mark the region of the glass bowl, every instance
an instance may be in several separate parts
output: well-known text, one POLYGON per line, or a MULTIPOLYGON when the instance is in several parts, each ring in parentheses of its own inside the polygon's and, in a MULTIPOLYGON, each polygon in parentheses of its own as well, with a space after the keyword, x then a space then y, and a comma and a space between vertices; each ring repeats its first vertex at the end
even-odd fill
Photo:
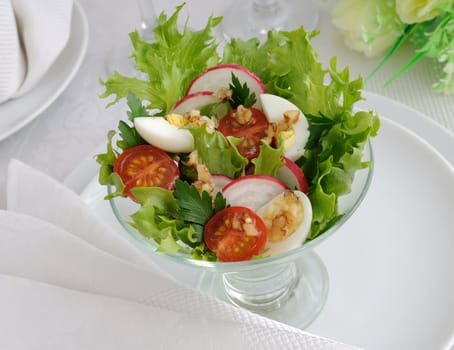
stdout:
POLYGON ((115 216, 124 229, 125 233, 131 235, 138 244, 152 254, 159 254, 177 263, 200 268, 201 272, 197 288, 211 295, 265 316, 287 324, 301 328, 307 327, 315 319, 322 309, 328 295, 329 283, 328 274, 325 266, 313 248, 337 231, 353 214, 364 198, 370 185, 373 173, 373 153, 372 146, 369 141, 364 148, 363 161, 370 161, 371 166, 356 171, 350 194, 339 197, 338 208, 343 215, 337 223, 315 239, 303 244, 299 247, 278 255, 261 259, 238 262, 215 262, 196 260, 182 253, 170 254, 156 252, 156 243, 140 234, 135 228, 128 223, 130 215, 137 211, 140 206, 128 198, 116 197, 110 200, 111 207, 115 216))

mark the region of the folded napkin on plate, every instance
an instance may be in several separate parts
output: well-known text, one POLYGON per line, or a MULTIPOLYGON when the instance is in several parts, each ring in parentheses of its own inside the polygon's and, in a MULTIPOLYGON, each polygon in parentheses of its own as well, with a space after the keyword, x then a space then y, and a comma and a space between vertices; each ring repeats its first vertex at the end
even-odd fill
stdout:
POLYGON ((217 349, 357 349, 351 346, 311 334, 248 312, 181 285, 158 272, 160 268, 148 264, 137 249, 102 223, 90 211, 79 197, 58 182, 18 161, 11 161, 9 168, 7 192, 8 211, 0 211, 0 320, 0 349, 69 349, 92 348, 101 349, 150 348, 157 349, 198 348, 217 349))
POLYGON ((64 48, 68 40, 70 32, 72 9, 73 4, 72 0, 0 0, 0 103, 12 98, 23 95, 35 86, 46 73, 64 48))

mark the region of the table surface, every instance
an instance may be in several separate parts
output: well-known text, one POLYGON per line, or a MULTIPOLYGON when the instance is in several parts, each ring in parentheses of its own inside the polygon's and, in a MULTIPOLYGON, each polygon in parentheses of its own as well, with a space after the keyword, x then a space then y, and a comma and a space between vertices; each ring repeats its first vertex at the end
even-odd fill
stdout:
MULTIPOLYGON (((31 123, 6 139, 0 142, 0 208, 5 207, 5 186, 8 160, 16 157, 62 181, 82 159, 106 139, 106 132, 117 125, 118 119, 124 117, 125 108, 123 103, 106 110, 106 101, 99 99, 98 95, 103 91, 97 79, 107 77, 109 64, 117 58, 115 47, 128 44, 127 33, 139 27, 140 15, 136 2, 128 2, 116 0, 101 0, 95 1, 79 0, 87 16, 89 27, 89 43, 85 58, 77 75, 58 99, 31 123)), ((450 130, 454 132, 454 95, 444 95, 433 92, 431 86, 435 79, 431 60, 422 60, 410 73, 406 74, 388 88, 383 88, 384 83, 412 54, 410 47, 404 47, 402 51, 371 80, 365 85, 367 90, 389 97, 418 110, 450 130)), ((366 76, 377 63, 379 58, 369 59, 346 48, 330 21, 329 2, 319 2, 320 10, 319 30, 321 34, 313 40, 313 44, 319 52, 321 61, 325 63, 335 54, 339 57, 339 66, 350 65, 353 76, 361 75, 366 76)), ((210 14, 221 15, 229 5, 229 1, 210 1, 209 5, 201 0, 193 0, 184 7, 182 19, 189 15, 189 25, 194 28, 202 26, 210 14)), ((165 11, 170 14, 181 1, 155 0, 154 5, 156 12, 165 11)))

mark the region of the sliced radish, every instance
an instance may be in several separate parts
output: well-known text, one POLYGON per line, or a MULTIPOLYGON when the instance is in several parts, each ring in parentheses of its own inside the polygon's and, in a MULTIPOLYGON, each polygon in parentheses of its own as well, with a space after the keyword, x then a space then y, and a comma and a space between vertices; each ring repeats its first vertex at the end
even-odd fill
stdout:
POLYGON ((298 190, 306 194, 308 193, 308 185, 307 180, 304 174, 299 166, 288 158, 284 157, 285 165, 280 168, 277 172, 277 176, 289 189, 294 190, 298 190))
POLYGON ((261 94, 266 92, 265 86, 259 77, 244 67, 232 64, 222 64, 210 68, 198 75, 190 84, 187 91, 187 95, 201 91, 210 91, 214 92, 221 88, 228 88, 230 83, 232 82, 232 73, 237 77, 241 84, 246 83, 250 90, 256 93, 257 101, 254 107, 260 107, 260 101, 258 97, 261 94))
POLYGON ((297 122, 292 125, 294 139, 285 151, 285 156, 292 160, 297 160, 303 155, 305 150, 304 148, 309 137, 308 121, 300 109, 291 102, 279 96, 268 94, 262 94, 258 97, 261 102, 263 111, 267 117, 267 118, 270 123, 275 122, 275 123, 284 121, 284 113, 291 111, 299 111, 299 116, 297 122))
POLYGON ((275 177, 264 175, 247 175, 232 181, 223 188, 222 192, 227 201, 228 204, 232 206, 242 206, 247 207, 255 211, 264 205, 279 194, 287 190, 287 189, 284 183, 275 177))
POLYGON ((209 91, 200 91, 187 95, 176 103, 172 110, 172 113, 176 113, 182 115, 187 112, 191 112, 193 110, 199 110, 203 107, 210 104, 222 102, 222 100, 215 96, 213 92, 209 91))
POLYGON ((265 246, 266 252, 271 256, 279 254, 301 246, 307 237, 310 230, 312 219, 312 207, 309 199, 302 191, 287 191, 278 195, 262 207, 257 210, 257 212, 264 222, 267 229, 267 242, 265 246))
POLYGON ((179 128, 171 124, 163 117, 151 117, 138 117, 134 118, 134 124, 135 128, 139 134, 145 141, 165 151, 173 153, 184 153, 191 152, 194 148, 194 139, 191 133, 187 130, 179 128))
POLYGON ((214 193, 220 192, 226 185, 230 183, 233 179, 227 176, 220 174, 213 174, 212 173, 211 178, 213 185, 213 189, 214 193))

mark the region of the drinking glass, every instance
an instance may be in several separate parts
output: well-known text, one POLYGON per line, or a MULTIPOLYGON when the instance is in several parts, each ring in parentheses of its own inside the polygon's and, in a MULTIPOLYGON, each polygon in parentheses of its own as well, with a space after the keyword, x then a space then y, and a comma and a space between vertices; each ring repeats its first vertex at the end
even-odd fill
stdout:
MULTIPOLYGON (((131 57, 132 50, 132 46, 128 36, 126 34, 122 40, 116 41, 114 46, 108 54, 105 64, 105 72, 107 76, 111 75, 114 71, 118 71, 124 75, 131 76, 138 74, 138 71, 134 67, 134 61, 131 57)), ((150 42, 154 40, 154 34, 152 29, 156 26, 157 20, 157 16, 152 0, 137 0, 136 3, 139 9, 140 19, 137 29, 143 39, 150 42)))
POLYGON ((311 0, 235 0, 223 15, 223 20, 220 28, 227 41, 232 38, 237 38, 248 39, 252 37, 257 37, 262 41, 266 39, 267 33, 270 29, 283 30, 294 30, 303 25, 306 31, 310 31, 316 28, 319 16, 319 10, 317 5, 311 0))

